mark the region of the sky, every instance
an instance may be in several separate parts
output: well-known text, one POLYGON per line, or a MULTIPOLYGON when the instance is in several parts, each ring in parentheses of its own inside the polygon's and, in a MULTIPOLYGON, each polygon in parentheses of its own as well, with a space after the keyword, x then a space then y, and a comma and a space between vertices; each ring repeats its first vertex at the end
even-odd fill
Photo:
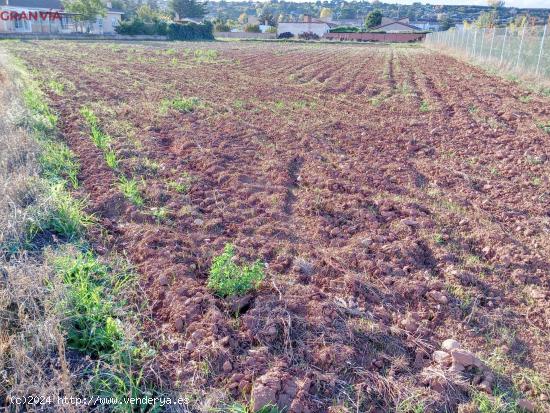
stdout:
MULTIPOLYGON (((383 2, 388 3, 411 4, 415 1, 418 1, 424 4, 426 3, 433 4, 458 5, 487 5, 487 2, 483 0, 380 0, 383 2)), ((550 0, 506 0, 504 4, 508 7, 531 8, 550 8, 550 0)))

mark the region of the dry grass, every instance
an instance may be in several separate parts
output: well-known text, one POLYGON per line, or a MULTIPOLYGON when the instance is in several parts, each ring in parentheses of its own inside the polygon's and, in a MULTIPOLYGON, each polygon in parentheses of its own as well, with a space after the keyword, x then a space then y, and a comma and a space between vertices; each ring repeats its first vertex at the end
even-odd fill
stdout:
MULTIPOLYGON (((19 99, 18 86, 12 81, 15 77, 7 64, 5 55, 0 55, 0 225, 0 407, 6 405, 11 397, 21 397, 31 395, 43 397, 72 394, 62 336, 60 332, 61 318, 55 304, 61 300, 64 290, 60 282, 55 279, 41 252, 22 251, 17 247, 25 243, 28 226, 50 207, 45 187, 39 177, 36 159, 38 152, 37 146, 24 130, 16 126, 24 113, 23 105, 19 99)), ((73 411, 72 407, 51 406, 43 406, 40 411, 73 411)))

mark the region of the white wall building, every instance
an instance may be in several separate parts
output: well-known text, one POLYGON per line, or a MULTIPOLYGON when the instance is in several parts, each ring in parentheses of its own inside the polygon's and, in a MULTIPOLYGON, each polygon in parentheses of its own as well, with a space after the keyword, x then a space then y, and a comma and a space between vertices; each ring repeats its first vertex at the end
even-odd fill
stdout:
POLYGON ((106 2, 107 8, 105 17, 98 16, 97 20, 90 24, 86 23, 81 23, 77 24, 73 18, 74 14, 65 12, 61 0, 0 0, 0 33, 70 33, 83 30, 96 34, 108 34, 115 33, 115 28, 119 23, 123 13, 112 8, 110 2, 106 2))
POLYGON ((289 32, 296 36, 301 34, 310 32, 322 37, 325 33, 329 32, 330 28, 336 26, 334 23, 324 21, 317 19, 312 18, 309 16, 305 16, 303 22, 279 22, 277 29, 277 33, 278 35, 282 33, 289 32))

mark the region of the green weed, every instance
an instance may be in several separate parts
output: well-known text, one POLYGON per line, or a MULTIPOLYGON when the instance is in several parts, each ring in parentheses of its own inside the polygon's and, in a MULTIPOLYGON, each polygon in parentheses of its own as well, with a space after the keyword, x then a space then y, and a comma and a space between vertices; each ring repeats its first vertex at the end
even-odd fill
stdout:
POLYGON ((264 278, 263 264, 258 260, 251 265, 238 266, 233 260, 235 253, 233 244, 227 244, 222 254, 214 258, 211 266, 207 286, 216 294, 222 297, 228 296, 241 295, 257 287, 264 278))
POLYGON ((369 103, 375 107, 379 107, 384 101, 385 100, 385 96, 381 95, 377 95, 369 99, 369 103))
POLYGON ((133 178, 129 179, 123 175, 119 179, 118 186, 121 191, 126 198, 130 200, 134 205, 139 207, 143 206, 144 202, 139 186, 138 182, 133 178))
POLYGON ((80 112, 83 116, 90 127, 94 126, 98 126, 98 119, 97 117, 92 110, 88 107, 81 107, 80 112))
POLYGON ((38 140, 43 139, 44 136, 48 136, 55 128, 57 124, 57 117, 51 110, 45 101, 41 92, 37 88, 30 87, 23 92, 23 98, 26 106, 33 114, 33 118, 30 126, 35 133, 38 140))
POLYGON ((100 130, 98 127, 93 126, 91 130, 91 139, 95 146, 104 151, 108 149, 111 143, 111 138, 100 130))
POLYGON ((233 104, 234 108, 239 109, 243 109, 245 105, 245 101, 243 100, 238 99, 233 102, 233 104))
POLYGON ((433 238, 435 243, 441 245, 445 244, 445 240, 442 234, 436 233, 433 238))
POLYGON ((62 255, 52 261, 57 274, 61 277, 68 290, 65 313, 67 317, 67 340, 69 347, 97 357, 101 354, 115 352, 122 338, 122 332, 119 321, 115 315, 113 302, 106 297, 105 280, 108 279, 109 268, 100 262, 90 253, 84 254, 80 253, 75 256, 62 255))
POLYGON ((167 219, 170 212, 168 208, 164 207, 152 207, 151 210, 150 214, 157 220, 157 224, 167 219))
POLYGON ((79 164, 71 150, 63 143, 54 141, 45 141, 42 146, 38 159, 41 169, 42 175, 47 179, 55 183, 63 181, 68 181, 74 189, 78 187, 78 181, 77 176, 80 168, 79 164))
POLYGON ((429 112, 431 109, 429 103, 429 102, 424 100, 423 102, 422 100, 420 107, 420 111, 424 113, 429 112))
POLYGON ((65 87, 64 84, 59 82, 55 80, 52 80, 48 82, 48 86, 52 91, 58 95, 62 96, 64 92, 65 87))
POLYGON ((413 91, 411 87, 406 80, 396 86, 396 91, 400 94, 404 96, 411 96, 413 93, 413 91))
POLYGON ((546 133, 550 134, 550 121, 541 121, 543 122, 538 122, 537 125, 540 129, 546 133))
POLYGON ((107 164, 111 169, 117 169, 119 164, 119 160, 117 158, 115 151, 111 149, 109 149, 104 153, 104 157, 107 164))
POLYGON ((214 62, 217 58, 219 53, 215 50, 204 50, 198 49, 194 51, 194 60, 198 62, 214 62))
POLYGON ((189 191, 193 181, 193 177, 186 172, 184 172, 181 177, 175 180, 171 180, 166 183, 167 189, 175 191, 179 193, 186 193, 189 191))
POLYGON ((166 114, 169 108, 183 113, 189 113, 193 111, 201 106, 200 100, 196 97, 190 97, 186 98, 177 98, 170 100, 162 100, 160 108, 161 114, 166 114))
POLYGON ((283 110, 286 106, 285 102, 279 100, 274 102, 274 106, 276 110, 283 110))
POLYGON ((93 221, 92 217, 84 212, 85 201, 73 199, 62 182, 49 186, 49 193, 50 205, 44 213, 40 213, 37 218, 30 223, 26 231, 28 243, 34 239, 37 234, 45 232, 51 232, 65 238, 70 241, 78 239, 84 231, 93 221))

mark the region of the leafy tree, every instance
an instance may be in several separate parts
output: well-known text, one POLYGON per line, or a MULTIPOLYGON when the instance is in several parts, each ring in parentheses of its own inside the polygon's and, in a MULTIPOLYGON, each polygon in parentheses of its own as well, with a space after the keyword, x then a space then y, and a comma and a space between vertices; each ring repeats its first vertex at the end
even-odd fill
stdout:
POLYGON ((504 7, 505 3, 504 1, 500 0, 487 0, 488 5, 493 8, 493 13, 496 21, 496 19, 498 19, 501 9, 504 7))
POLYGON ((239 16, 238 21, 240 24, 244 24, 248 23, 248 15, 245 13, 243 13, 239 16))
POLYGON ((265 24, 266 21, 269 26, 275 26, 277 20, 276 20, 272 13, 267 10, 263 9, 265 10, 262 10, 258 17, 260 24, 265 24))
POLYGON ((449 17, 445 15, 440 21, 440 30, 445 31, 450 29, 453 25, 453 24, 449 17))
POLYGON ((345 7, 340 10, 338 14, 339 18, 344 19, 351 19, 356 18, 357 14, 356 10, 352 8, 348 7, 345 7))
POLYGON ((474 24, 479 28, 491 28, 495 26, 496 14, 495 12, 481 12, 477 19, 475 20, 474 24))
POLYGON ((259 33, 261 32, 260 28, 258 24, 249 24, 244 27, 244 31, 246 32, 253 33, 259 33))
POLYGON ((231 30, 230 26, 226 23, 222 22, 218 23, 217 22, 214 26, 214 30, 217 32, 230 32, 231 30))
POLYGON ((64 0, 64 7, 68 12, 75 13, 74 20, 78 22, 87 23, 86 31, 91 32, 91 27, 98 17, 105 17, 106 13, 106 8, 102 0, 64 0))
POLYGON ((143 21, 147 23, 153 22, 154 20, 158 19, 159 16, 157 12, 152 9, 148 4, 144 4, 139 7, 136 11, 136 17, 143 21))
POLYGON ((330 19, 332 16, 332 11, 330 8, 324 7, 323 7, 320 12, 320 18, 323 19, 330 19))
POLYGON ((499 0, 487 0, 487 2, 488 6, 494 8, 494 9, 498 9, 504 7, 505 3, 505 1, 499 0))
POLYGON ((171 0, 170 6, 172 11, 180 17, 178 18, 196 18, 200 19, 204 17, 206 13, 206 3, 200 2, 196 0, 171 0))
POLYGON ((377 26, 381 24, 383 15, 381 11, 377 9, 373 11, 368 14, 365 20, 365 27, 367 28, 371 28, 377 26))

